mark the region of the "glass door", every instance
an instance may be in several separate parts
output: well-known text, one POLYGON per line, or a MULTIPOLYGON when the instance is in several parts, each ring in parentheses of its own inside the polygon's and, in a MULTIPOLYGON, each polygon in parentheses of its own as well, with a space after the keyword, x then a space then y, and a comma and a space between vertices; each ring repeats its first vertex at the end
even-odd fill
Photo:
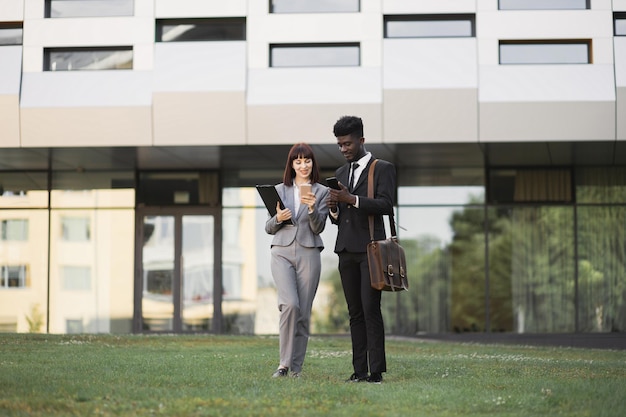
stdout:
POLYGON ((135 330, 141 332, 206 332, 219 330, 214 322, 216 316, 215 305, 221 303, 221 297, 213 297, 216 293, 215 289, 222 284, 214 279, 219 273, 214 262, 216 241, 215 224, 215 215, 206 209, 191 213, 188 208, 183 210, 179 209, 144 209, 138 212, 137 269, 135 297, 135 330))

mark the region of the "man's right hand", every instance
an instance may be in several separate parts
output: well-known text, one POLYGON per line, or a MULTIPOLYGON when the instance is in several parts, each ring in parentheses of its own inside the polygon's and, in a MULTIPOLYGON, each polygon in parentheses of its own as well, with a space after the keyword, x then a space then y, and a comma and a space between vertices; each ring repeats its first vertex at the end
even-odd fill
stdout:
POLYGON ((329 189, 330 196, 329 197, 329 201, 334 201, 336 206, 338 202, 342 202, 347 204, 352 205, 356 203, 356 196, 355 196, 349 192, 347 187, 340 182, 339 183, 340 189, 338 190, 333 189, 329 189))

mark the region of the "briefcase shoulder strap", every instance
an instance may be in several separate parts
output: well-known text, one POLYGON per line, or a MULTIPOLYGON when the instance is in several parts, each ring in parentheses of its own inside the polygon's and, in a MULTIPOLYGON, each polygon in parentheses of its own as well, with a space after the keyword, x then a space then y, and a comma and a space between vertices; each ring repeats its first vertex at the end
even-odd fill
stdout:
MULTIPOLYGON (((374 198, 374 185, 375 187, 374 172, 375 166, 378 160, 379 159, 375 159, 371 164, 368 171, 368 185, 367 198, 374 198)), ((374 241, 374 215, 368 215, 368 220, 370 236, 370 240, 374 241)), ((391 235, 396 238, 396 232, 394 216, 392 212, 389 216, 390 227, 391 235)))

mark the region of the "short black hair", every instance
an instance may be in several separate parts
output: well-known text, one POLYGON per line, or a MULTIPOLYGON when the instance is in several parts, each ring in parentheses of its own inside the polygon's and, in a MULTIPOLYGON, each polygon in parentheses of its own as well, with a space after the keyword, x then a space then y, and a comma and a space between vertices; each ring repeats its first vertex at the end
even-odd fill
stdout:
POLYGON ((356 116, 342 116, 335 124, 333 128, 333 132, 336 137, 351 135, 353 137, 359 138, 359 139, 363 137, 363 124, 362 119, 356 116))

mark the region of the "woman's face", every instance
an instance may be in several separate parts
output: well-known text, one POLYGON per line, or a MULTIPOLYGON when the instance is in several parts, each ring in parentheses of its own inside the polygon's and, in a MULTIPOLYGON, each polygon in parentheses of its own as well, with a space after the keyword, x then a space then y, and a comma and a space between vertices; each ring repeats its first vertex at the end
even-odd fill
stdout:
POLYGON ((312 159, 303 157, 299 157, 294 159, 292 163, 292 167, 295 171, 296 179, 295 177, 297 183, 308 182, 312 171, 313 163, 312 159))

